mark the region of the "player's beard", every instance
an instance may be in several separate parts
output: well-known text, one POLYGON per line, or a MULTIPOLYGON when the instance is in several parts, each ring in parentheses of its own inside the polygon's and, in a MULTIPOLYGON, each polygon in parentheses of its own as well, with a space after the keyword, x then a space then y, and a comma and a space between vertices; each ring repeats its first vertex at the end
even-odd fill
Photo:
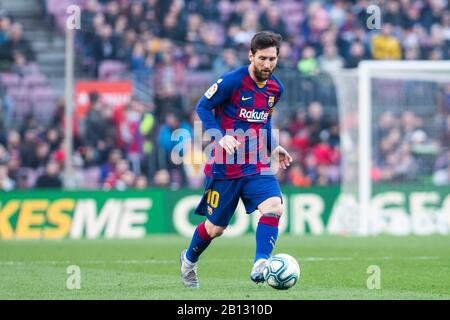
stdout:
POLYGON ((258 82, 262 82, 265 81, 269 79, 273 72, 273 70, 259 70, 255 67, 253 71, 254 75, 258 82), (262 72, 264 71, 269 71, 267 72, 262 72))

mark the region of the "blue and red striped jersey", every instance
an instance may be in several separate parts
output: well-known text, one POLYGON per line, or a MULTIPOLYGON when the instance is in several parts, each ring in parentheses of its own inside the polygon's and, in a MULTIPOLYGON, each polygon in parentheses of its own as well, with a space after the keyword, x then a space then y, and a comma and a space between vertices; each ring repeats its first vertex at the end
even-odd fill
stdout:
POLYGON ((250 77, 247 64, 224 75, 208 89, 199 101, 196 110, 206 130, 216 130, 216 136, 215 143, 204 170, 205 174, 211 177, 219 179, 232 179, 269 171, 269 159, 270 151, 276 142, 272 134, 272 113, 284 90, 283 85, 273 74, 262 87, 250 77), (227 132, 236 138, 241 143, 235 155, 228 155, 218 142, 227 132))

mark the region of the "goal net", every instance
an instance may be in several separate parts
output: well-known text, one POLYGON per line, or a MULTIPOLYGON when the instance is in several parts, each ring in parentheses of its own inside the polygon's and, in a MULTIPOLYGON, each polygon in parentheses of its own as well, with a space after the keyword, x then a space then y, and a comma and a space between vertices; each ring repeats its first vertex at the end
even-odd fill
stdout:
POLYGON ((333 75, 338 98, 342 160, 341 195, 336 205, 336 213, 329 225, 329 233, 371 235, 383 233, 400 235, 419 234, 448 233, 450 218, 450 190, 450 134, 450 62, 436 61, 363 61, 356 70, 344 70, 333 75))

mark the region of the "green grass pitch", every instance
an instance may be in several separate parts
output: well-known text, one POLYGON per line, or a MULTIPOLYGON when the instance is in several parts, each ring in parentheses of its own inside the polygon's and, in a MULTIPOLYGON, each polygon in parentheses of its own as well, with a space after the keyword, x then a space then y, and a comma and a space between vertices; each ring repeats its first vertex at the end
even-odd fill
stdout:
POLYGON ((189 239, 178 236, 161 235, 148 237, 142 240, 71 240, 49 241, 0 241, 0 299, 210 299, 373 299, 450 299, 450 236, 396 237, 384 236, 363 238, 322 236, 321 237, 280 235, 274 253, 287 253, 298 259, 301 269, 300 282, 290 290, 278 291, 266 285, 255 285, 249 278, 255 244, 253 235, 237 238, 220 238, 215 240, 202 257, 199 264, 200 289, 187 289, 181 286, 179 270, 179 251, 188 244, 189 239), (65 286, 68 278, 67 267, 75 264, 81 269, 81 289, 70 290, 65 286), (372 264, 380 268, 381 289, 368 289, 367 283, 372 274, 367 271, 372 264))

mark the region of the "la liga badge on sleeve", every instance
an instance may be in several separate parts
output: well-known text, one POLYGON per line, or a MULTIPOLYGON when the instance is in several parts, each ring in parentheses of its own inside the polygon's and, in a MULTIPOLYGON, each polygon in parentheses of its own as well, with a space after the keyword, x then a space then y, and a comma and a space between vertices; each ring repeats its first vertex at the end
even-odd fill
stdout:
POLYGON ((206 91, 205 96, 205 97, 209 99, 216 93, 218 88, 218 84, 216 83, 215 83, 206 91))

